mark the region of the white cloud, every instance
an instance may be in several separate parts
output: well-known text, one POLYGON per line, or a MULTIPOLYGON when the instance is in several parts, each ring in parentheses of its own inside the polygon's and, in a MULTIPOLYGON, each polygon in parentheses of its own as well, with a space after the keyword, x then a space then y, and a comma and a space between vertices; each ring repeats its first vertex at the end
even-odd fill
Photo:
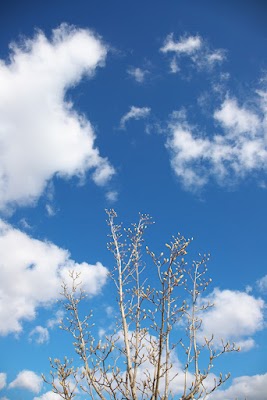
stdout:
POLYGON ((207 60, 209 64, 213 64, 217 62, 223 62, 225 59, 225 55, 224 51, 220 50, 215 50, 215 51, 208 54, 207 55, 207 60))
POLYGON ((221 338, 225 341, 235 342, 243 350, 250 350, 255 344, 253 339, 251 336, 264 327, 264 302, 262 299, 258 299, 244 292, 215 289, 211 294, 202 300, 204 305, 209 302, 215 306, 203 313, 202 318, 201 335, 209 339, 213 333, 214 337, 214 343, 217 347, 221 345, 221 338))
POLYGON ((125 129, 125 123, 131 119, 139 120, 140 119, 146 118, 150 113, 151 109, 147 107, 139 107, 131 106, 130 109, 130 111, 125 114, 121 119, 120 124, 121 129, 125 129))
POLYGON ((171 60, 170 65, 170 69, 171 73, 176 73, 180 71, 180 70, 179 66, 175 57, 171 60))
POLYGON ((59 400, 63 398, 61 396, 57 394, 52 392, 53 391, 49 391, 40 396, 36 397, 35 396, 33 400, 59 400))
POLYGON ((110 306, 107 306, 105 310, 108 317, 114 316, 115 312, 114 308, 110 306))
POLYGON ((204 168, 200 169, 199 163, 199 160, 203 159, 204 155, 208 155, 210 142, 206 139, 196 138, 191 134, 191 128, 183 122, 179 122, 170 125, 170 134, 165 145, 171 154, 171 165, 175 173, 181 180, 186 189, 192 189, 203 186, 207 181, 207 173, 204 168))
POLYGON ((106 160, 107 159, 99 159, 98 162, 98 164, 95 170, 92 175, 92 177, 95 183, 100 186, 104 186, 114 173, 115 173, 114 170, 106 160))
POLYGON ((19 222, 19 223, 22 227, 23 229, 27 230, 31 230, 32 228, 32 226, 31 226, 26 218, 22 218, 19 222))
POLYGON ((190 58, 190 59, 195 66, 200 69, 209 69, 213 67, 217 63, 222 63, 225 59, 225 53, 222 49, 211 50, 206 42, 199 35, 193 36, 184 36, 180 37, 178 41, 174 41, 173 34, 169 34, 165 40, 164 45, 160 49, 161 52, 165 54, 168 53, 174 53, 175 55, 170 62, 170 71, 173 73, 180 71, 177 63, 177 59, 185 56, 190 58))
POLYGON ((116 191, 108 191, 106 194, 106 199, 111 202, 113 203, 117 201, 118 199, 118 192, 116 191))
POLYGON ((33 328, 29 334, 29 340, 32 341, 32 340, 36 342, 38 344, 43 344, 48 342, 49 340, 49 332, 47 328, 37 325, 34 329, 33 328))
POLYGON ((88 30, 72 28, 64 24, 57 29, 53 30, 51 41, 39 30, 33 39, 25 39, 21 45, 11 44, 10 62, 0 61, 0 145, 1 149, 0 166, 0 209, 12 204, 31 204, 38 199, 44 190, 49 180, 55 175, 68 179, 74 176, 83 176, 89 170, 96 170, 92 176, 96 184, 102 185, 114 174, 114 170, 107 159, 101 157, 98 150, 95 146, 95 136, 92 126, 85 116, 77 114, 71 103, 65 100, 66 91, 77 84, 83 76, 92 76, 98 66, 103 66, 107 51, 101 40, 88 30))
POLYGON ((149 74, 149 72, 150 71, 139 68, 135 68, 131 67, 132 68, 129 68, 127 72, 131 76, 139 83, 143 83, 147 74, 149 74))
MULTIPOLYGON (((142 387, 142 382, 146 381, 149 375, 152 380, 154 375, 156 366, 153 362, 151 355, 159 345, 157 337, 153 335, 148 332, 146 332, 142 338, 141 342, 139 345, 139 356, 142 361, 137 371, 137 378, 138 386, 142 387)), ((170 363, 173 365, 169 372, 170 384, 170 389, 174 394, 181 393, 183 389, 184 383, 184 375, 181 363, 180 363, 175 352, 171 350, 170 355, 170 363)), ((119 348, 124 346, 124 336, 122 331, 118 331, 116 338, 116 346, 119 348)), ((135 343, 135 332, 129 330, 128 335, 130 343, 135 343)), ((162 395, 164 388, 164 379, 161 379, 159 385, 159 391, 162 395)), ((193 374, 189 373, 189 381, 193 378, 193 374)), ((166 358, 165 357, 165 350, 164 348, 162 359, 166 358)), ((130 346, 133 353, 134 351, 134 346, 130 346)), ((122 376, 126 373, 122 372, 122 376)))
POLYGON ((6 386, 7 374, 2 372, 0 374, 0 390, 1 390, 6 386))
POLYGON ((263 293, 267 293, 267 275, 264 276, 260 279, 257 281, 257 286, 259 290, 263 293))
POLYGON ((47 327, 51 329, 52 329, 56 326, 60 325, 62 320, 64 316, 64 312, 65 311, 61 310, 56 311, 56 312, 54 317, 49 319, 47 322, 47 327))
MULTIPOLYGON (((171 164, 174 171, 187 189, 196 189, 206 184, 210 178, 214 178, 221 184, 229 183, 228 181, 245 178, 249 174, 260 172, 267 169, 267 151, 266 132, 260 112, 256 113, 253 109, 246 107, 239 106, 236 99, 227 98, 222 104, 220 108, 214 112, 214 119, 220 126, 222 130, 223 134, 216 134, 211 137, 204 136, 198 132, 196 128, 189 125, 186 120, 184 115, 175 112, 175 116, 169 126, 170 132, 166 145, 171 153, 171 164)), ((261 105, 267 116, 267 105, 264 110, 262 99, 261 105)))
POLYGON ((173 34, 171 34, 167 36, 167 37, 162 48, 159 50, 164 53, 170 52, 174 52, 180 54, 184 54, 189 55, 197 51, 202 47, 203 43, 202 38, 199 36, 195 36, 181 37, 180 40, 175 42, 173 38, 173 34))
POLYGON ((260 374, 252 376, 242 376, 234 379, 230 387, 225 390, 219 390, 213 394, 208 397, 209 400, 229 400, 236 399, 257 400, 261 400, 266 398, 267 374, 259 375, 260 374))
POLYGON ((56 301, 59 297, 62 280, 69 282, 68 270, 74 270, 81 273, 82 287, 89 295, 93 295, 97 294, 105 283, 107 278, 107 270, 99 261, 94 265, 83 263, 79 264, 72 260, 68 251, 58 247, 51 243, 34 239, 0 220, 0 301, 0 335, 5 335, 11 332, 15 332, 19 333, 22 329, 22 320, 34 320, 37 307, 46 306, 56 301))
POLYGON ((249 294, 249 292, 250 294, 253 290, 252 286, 248 285, 245 287, 245 292, 249 294))
MULTIPOLYGON (((222 63, 226 58, 225 51, 221 49, 217 49, 214 51, 210 50, 206 43, 200 52, 193 54, 191 58, 192 61, 199 70, 211 70, 217 65, 222 64, 222 63)), ((223 78, 221 75, 221 79, 223 78)))
POLYGON ((98 294, 101 290, 107 279, 108 273, 108 269, 101 264, 103 263, 98 262, 94 265, 89 264, 85 262, 79 264, 71 262, 68 262, 64 268, 62 268, 60 275, 64 282, 68 285, 72 285, 72 281, 70 278, 69 273, 70 269, 75 269, 76 273, 80 274, 81 280, 81 289, 91 296, 98 294))
POLYGON ((56 213, 55 209, 54 208, 51 204, 46 204, 45 209, 46 207, 47 214, 50 218, 51 217, 55 215, 56 213))
POLYGON ((219 110, 215 110, 214 117, 218 122, 220 122, 223 127, 228 130, 229 134, 233 136, 248 133, 252 136, 255 135, 260 125, 260 121, 258 116, 252 111, 247 108, 243 107, 239 107, 236 99, 226 99, 219 110))
POLYGON ((28 370, 22 370, 17 376, 14 381, 13 381, 9 384, 9 388, 19 388, 28 390, 34 393, 38 393, 41 391, 43 382, 41 377, 32 371, 28 370))
POLYGON ((106 331, 106 330, 102 328, 100 328, 98 332, 99 337, 100 339, 104 337, 105 339, 106 331))
MULTIPOLYGON (((137 381, 139 386, 142 387, 142 382, 146 381, 148 375, 153 380, 156 366, 151 354, 157 350, 159 345, 158 337, 146 332, 141 341, 139 349, 139 354, 142 361, 137 372, 137 381)), ((185 373, 184 366, 178 358, 175 350, 171 350, 169 360, 172 366, 169 371, 169 376, 170 382, 169 391, 174 395, 180 395, 183 393, 185 381, 185 373)), ((201 390, 204 392, 213 388, 215 379, 217 380, 216 374, 210 373, 203 383, 201 390)), ((189 384, 195 380, 194 372, 189 370, 186 378, 187 384, 187 393, 191 385, 189 384)), ((124 346, 123 332, 119 330, 116 342, 116 347, 124 346)), ((163 396, 165 383, 164 379, 161 379, 159 385, 159 391, 163 396)), ((135 337, 135 333, 129 330, 129 337, 130 343, 134 342, 135 337)), ((163 349, 162 359, 165 360, 165 353, 166 349, 163 349)), ((130 346, 132 351, 134 351, 134 346, 130 346)), ((123 371, 122 375, 124 375, 123 371)))

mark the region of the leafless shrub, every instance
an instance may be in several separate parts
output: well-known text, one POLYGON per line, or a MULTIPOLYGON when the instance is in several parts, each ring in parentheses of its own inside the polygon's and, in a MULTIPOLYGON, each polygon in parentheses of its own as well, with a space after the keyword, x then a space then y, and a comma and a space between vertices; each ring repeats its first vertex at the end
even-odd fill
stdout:
POLYGON ((221 350, 217 350, 213 345, 213 335, 201 342, 199 338, 201 323, 200 315, 213 304, 202 304, 199 300, 212 280, 206 278, 208 256, 205 255, 189 266, 185 260, 191 241, 178 234, 171 242, 166 244, 168 257, 162 253, 158 256, 144 245, 144 234, 146 229, 152 222, 148 215, 140 215, 139 222, 124 231, 115 221, 117 216, 114 210, 107 211, 110 230, 108 248, 115 258, 115 266, 110 274, 117 291, 118 316, 114 331, 105 336, 104 343, 92 334, 92 313, 82 319, 79 310, 80 303, 84 300, 85 294, 79 287, 81 282, 79 274, 71 271, 72 285, 62 284, 65 309, 68 315, 61 328, 72 335, 74 348, 80 359, 79 369, 75 369, 67 358, 62 364, 58 359, 51 361, 51 379, 43 378, 52 386, 52 391, 58 394, 64 399, 69 400, 75 397, 78 389, 83 391, 92 399, 134 399, 166 400, 171 398, 183 400, 205 399, 228 379, 231 374, 216 376, 212 383, 208 380, 215 360, 223 354, 240 350, 229 343, 222 342, 221 350), (178 352, 184 352, 185 363, 183 368, 177 366, 178 352), (200 359, 202 355, 205 362, 205 368, 200 368, 200 359), (157 283, 150 284, 150 276, 157 277, 157 283), (179 337, 180 332, 177 326, 184 329, 183 338, 179 337), (145 264, 146 256, 150 260, 145 264))

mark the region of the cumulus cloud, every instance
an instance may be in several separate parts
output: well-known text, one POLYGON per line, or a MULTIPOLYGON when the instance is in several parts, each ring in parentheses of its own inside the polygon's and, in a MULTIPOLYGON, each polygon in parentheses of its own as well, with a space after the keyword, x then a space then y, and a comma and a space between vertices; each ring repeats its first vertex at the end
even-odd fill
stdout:
POLYGON ((176 112, 169 126, 170 132, 166 145, 171 154, 171 164, 175 174, 179 177, 186 188, 194 190, 207 184, 211 177, 221 184, 244 178, 250 174, 260 172, 267 169, 267 143, 266 141, 267 133, 262 114, 267 115, 267 107, 261 97, 260 103, 262 111, 257 112, 253 109, 245 106, 240 106, 235 98, 226 98, 219 109, 215 110, 214 115, 214 120, 219 126, 222 133, 208 137, 198 131, 196 127, 191 126, 186 120, 184 113, 176 112))
POLYGON ((29 370, 23 370, 18 374, 14 381, 13 381, 9 384, 9 388, 16 388, 25 389, 37 394, 41 391, 43 382, 41 377, 34 372, 29 370))
POLYGON ((147 74, 149 74, 149 71, 144 69, 131 67, 132 68, 129 68, 127 72, 131 76, 139 83, 143 83, 147 74))
POLYGON ((40 396, 36 397, 35 396, 33 400, 59 400, 63 398, 59 395, 51 391, 49 391, 40 396))
POLYGON ((139 120, 140 119, 146 118, 150 113, 151 109, 148 107, 139 107, 131 106, 129 112, 128 112, 121 118, 120 125, 121 129, 125 129, 126 122, 127 122, 131 119, 139 120))
POLYGON ((228 131, 231 136, 237 136, 241 134, 248 133, 252 136, 255 136, 258 129, 260 125, 260 121, 258 116, 252 111, 247 108, 239 106, 236 99, 229 98, 225 100, 220 109, 215 111, 214 118, 228 131))
POLYGON ((203 39, 200 35, 192 36, 181 36, 178 41, 175 41, 173 33, 168 35, 164 42, 164 45, 160 49, 161 52, 165 54, 168 53, 174 54, 174 57, 171 58, 170 65, 170 72, 175 73, 181 71, 176 60, 182 57, 188 57, 196 67, 201 69, 212 68, 216 64, 223 62, 225 59, 225 53, 222 49, 211 50, 208 45, 203 39))
POLYGON ((7 374, 2 372, 0 374, 0 390, 1 390, 6 386, 7 374))
POLYGON ((39 30, 33 39, 26 39, 20 44, 12 44, 10 57, 8 61, 0 60, 0 146, 1 150, 0 165, 0 209, 12 204, 31 204, 39 198, 51 178, 56 175, 66 179, 76 176, 84 176, 88 170, 94 171, 92 178, 97 185, 103 185, 114 174, 114 170, 106 158, 101 157, 98 149, 95 145, 95 134, 89 121, 84 116, 77 113, 71 102, 67 102, 65 96, 67 90, 77 84, 83 76, 92 77, 97 67, 104 65, 107 49, 98 37, 88 30, 74 28, 64 24, 52 31, 52 36, 50 40, 39 30))
MULTIPOLYGON (((142 383, 147 380, 147 376, 153 377, 155 372, 155 365, 153 362, 151 355, 159 345, 158 337, 147 332, 142 332, 140 340, 139 349, 139 355, 142 360, 138 369, 136 378, 138 383, 138 386, 142 387, 142 383)), ((181 392, 183 388, 184 382, 184 375, 180 361, 179 361, 175 352, 171 350, 170 355, 170 360, 172 367, 169 372, 170 376, 171 387, 170 389, 176 394, 181 392)), ((124 336, 123 331, 118 331, 116 338, 116 344, 117 348, 122 349, 124 346, 124 336)), ((128 331, 128 336, 130 344, 135 343, 136 334, 132 330, 128 331)), ((159 386, 159 392, 162 393, 164 385, 164 380, 161 380, 159 386)), ((132 354, 134 352, 134 346, 130 346, 132 354)), ((165 354, 165 350, 164 348, 162 357, 164 360, 165 354)), ((193 376, 189 373, 189 380, 193 376)), ((125 374, 125 372, 122 372, 122 378, 125 374)))
MULTIPOLYGON (((138 369, 136 379, 140 388, 142 387, 148 376, 153 380, 156 366, 152 356, 150 355, 158 349, 159 343, 158 338, 147 331, 147 332, 141 335, 142 336, 139 349, 139 354, 142 361, 138 369)), ((169 360, 172 366, 169 371, 169 390, 172 395, 179 395, 181 396, 184 390, 185 380, 185 371, 184 366, 179 359, 175 350, 171 350, 169 354, 170 358, 169 360)), ((203 381, 201 390, 203 395, 214 387, 214 382, 218 380, 215 374, 210 373, 207 378, 203 381)), ((193 382, 195 379, 194 373, 189 369, 186 374, 187 388, 188 390, 190 386, 189 382, 193 382)), ((124 347, 123 332, 119 331, 116 340, 116 346, 120 347, 124 347)), ((163 396, 165 384, 164 378, 159 381, 159 392, 163 396)), ((135 332, 128 331, 130 343, 135 343, 135 332)), ((166 349, 163 350, 162 358, 164 361, 166 349)), ((132 351, 134 351, 134 345, 130 346, 132 351)), ((124 376, 125 372, 122 372, 122 377, 124 376)))
POLYGON ((260 374, 252 376, 242 376, 234 379, 230 387, 225 390, 219 390, 213 394, 207 397, 210 400, 230 400, 235 399, 258 400, 263 400, 266 396, 267 374, 259 375, 260 374))
POLYGON ((43 344, 48 342, 49 340, 49 333, 48 329, 39 325, 30 331, 29 335, 29 339, 30 341, 34 341, 38 344, 43 344))
POLYGON ((68 251, 58 247, 51 243, 34 239, 4 222, 0 220, 0 331, 0 335, 5 335, 11 332, 15 332, 19 333, 22 329, 22 320, 34 320, 37 307, 46 306, 54 302, 58 299, 62 281, 70 282, 69 274, 69 270, 74 270, 81 273, 82 287, 89 295, 93 295, 97 294, 105 283, 107 278, 107 269, 98 261, 94 266, 85 262, 79 264, 72 260, 68 251))
POLYGON ((207 311, 203 313, 202 317, 201 334, 209 339, 212 333, 214 336, 214 343, 217 347, 221 345, 221 340, 234 342, 244 350, 250 350, 255 344, 252 335, 264 328, 264 302, 262 299, 258 299, 245 292, 215 289, 211 294, 202 300, 204 304, 210 303, 215 305, 207 311))

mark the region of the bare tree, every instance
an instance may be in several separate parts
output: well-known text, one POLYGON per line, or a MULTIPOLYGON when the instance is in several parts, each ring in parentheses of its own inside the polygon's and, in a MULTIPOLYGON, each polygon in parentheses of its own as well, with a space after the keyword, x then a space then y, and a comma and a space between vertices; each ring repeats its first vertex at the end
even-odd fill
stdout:
POLYGON ((211 382, 208 378, 211 374, 214 361, 224 353, 240 350, 233 345, 223 342, 219 351, 214 345, 213 334, 208 338, 201 338, 201 314, 213 305, 201 301, 201 296, 206 290, 211 280, 206 278, 208 256, 204 256, 188 265, 186 261, 188 248, 191 242, 179 234, 166 244, 167 257, 162 253, 157 255, 144 245, 144 234, 146 229, 152 222, 148 215, 140 215, 139 221, 123 231, 121 225, 116 224, 116 214, 114 210, 107 211, 110 233, 108 247, 116 261, 110 276, 116 288, 118 309, 115 329, 105 336, 104 341, 97 339, 92 333, 92 313, 82 318, 80 314, 80 306, 86 295, 80 288, 80 275, 74 272, 69 273, 73 282, 70 288, 65 282, 62 286, 63 303, 68 315, 67 319, 62 323, 61 328, 71 334, 74 340, 73 345, 80 360, 77 370, 66 357, 62 364, 59 359, 51 360, 51 378, 44 380, 52 386, 52 391, 67 400, 73 399, 77 393, 77 389, 82 390, 92 399, 144 399, 157 400, 178 399, 182 400, 205 399, 228 379, 230 375, 220 375, 211 382), (185 361, 184 368, 178 367, 178 354, 185 361), (179 338, 182 328, 184 335, 179 338))

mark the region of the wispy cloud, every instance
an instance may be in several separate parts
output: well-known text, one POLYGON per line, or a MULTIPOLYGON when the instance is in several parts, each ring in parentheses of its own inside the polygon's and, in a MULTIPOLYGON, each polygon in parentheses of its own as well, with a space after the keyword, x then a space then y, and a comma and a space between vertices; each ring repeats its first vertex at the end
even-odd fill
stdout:
POLYGON ((54 317, 50 318, 47 322, 47 326, 49 329, 53 329, 54 327, 59 325, 61 322, 64 316, 64 311, 62 310, 58 310, 54 315, 54 317))
POLYGON ((159 50, 164 53, 170 52, 174 52, 178 54, 184 54, 188 55, 192 54, 197 51, 201 48, 203 44, 202 40, 200 36, 195 36, 181 37, 180 40, 179 40, 175 42, 173 38, 173 33, 169 35, 168 35, 165 41, 163 47, 159 50))
POLYGON ((56 214, 56 210, 54 209, 53 205, 49 204, 46 204, 45 208, 48 216, 51 217, 55 215, 56 214))
POLYGON ((0 390, 2 390, 6 385, 7 378, 7 374, 2 372, 0 374, 0 390))
POLYGON ((150 114, 151 110, 149 107, 139 107, 131 106, 129 112, 128 112, 121 118, 120 123, 120 127, 121 129, 125 129, 126 122, 127 122, 132 119, 137 120, 139 120, 145 118, 150 114))
POLYGON ((29 332, 29 340, 30 342, 33 341, 38 344, 43 344, 48 342, 49 340, 49 333, 48 329, 39 325, 37 326, 29 332))
POLYGON ((210 65, 218 62, 219 63, 224 61, 225 59, 225 51, 224 51, 220 49, 218 50, 214 50, 216 51, 207 54, 207 60, 210 65))
POLYGON ((257 282, 256 283, 259 290, 261 292, 265 294, 267 294, 267 275, 266 275, 261 278, 262 279, 257 280, 257 282))
POLYGON ((175 74, 176 73, 180 71, 180 68, 177 62, 176 56, 175 58, 174 56, 170 62, 170 72, 175 74))
POLYGON ((106 198, 109 202, 113 203, 117 201, 118 199, 119 193, 116 191, 108 191, 106 194, 106 198))
POLYGON ((131 67, 127 70, 127 71, 129 75, 133 77, 138 83, 142 83, 144 82, 146 77, 149 73, 149 71, 145 69, 142 69, 138 67, 137 68, 131 67))
POLYGON ((216 64, 223 62, 225 59, 225 51, 221 49, 211 50, 206 41, 202 37, 198 35, 194 36, 183 36, 179 38, 179 40, 175 41, 173 33, 166 37, 164 44, 160 49, 161 52, 165 54, 170 53, 175 55, 171 57, 170 66, 170 71, 173 73, 180 71, 178 60, 184 57, 189 57, 192 62, 197 68, 201 69, 212 68, 216 64))
POLYGON ((32 228, 32 226, 31 226, 26 218, 22 218, 19 222, 20 226, 25 230, 31 230, 32 228))
POLYGON ((55 204, 54 206, 55 189, 53 181, 51 181, 47 184, 45 192, 45 196, 47 200, 47 202, 45 206, 46 211, 48 216, 51 217, 55 216, 57 211, 55 204))
POLYGON ((44 191, 48 181, 55 175, 67 179, 73 176, 84 176, 88 170, 94 171, 92 178, 96 184, 101 185, 108 181, 115 171, 106 158, 102 158, 95 144, 95 134, 89 121, 84 116, 77 113, 72 103, 65 100, 65 94, 67 90, 77 84, 83 76, 93 77, 97 67, 104 65, 107 49, 100 39, 88 30, 71 27, 63 24, 52 32, 51 41, 40 31, 31 39, 25 39, 23 44, 17 45, 13 43, 11 47, 10 62, 0 61, 0 129, 2 133, 0 141, 1 150, 0 167, 0 209, 10 204, 32 204, 44 191))
POLYGON ((30 342, 34 341, 35 343, 40 344, 44 344, 48 342, 50 338, 50 335, 49 330, 54 328, 55 326, 59 326, 62 322, 63 316, 64 318, 64 314, 63 310, 57 310, 53 317, 49 319, 46 323, 46 327, 42 326, 39 325, 32 329, 29 334, 28 337, 30 342))

